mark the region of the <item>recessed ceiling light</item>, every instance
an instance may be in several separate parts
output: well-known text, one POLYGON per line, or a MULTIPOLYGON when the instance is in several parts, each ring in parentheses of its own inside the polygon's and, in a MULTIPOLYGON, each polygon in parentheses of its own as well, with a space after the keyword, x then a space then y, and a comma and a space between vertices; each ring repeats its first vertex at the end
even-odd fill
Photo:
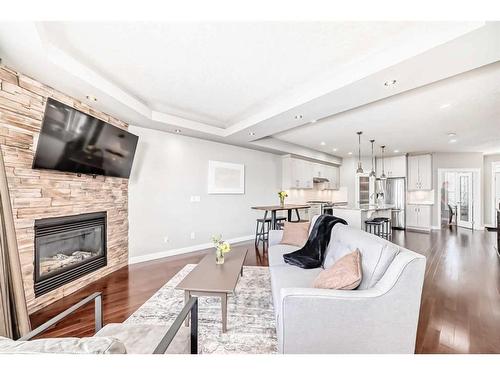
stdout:
POLYGON ((255 136, 257 134, 254 132, 249 132, 250 137, 251 136, 255 136))
POLYGON ((175 129, 175 133, 181 133, 181 130, 179 129, 175 129))
POLYGON ((388 87, 391 86, 395 85, 398 82, 395 79, 393 80, 391 80, 384 82, 384 86, 388 87))
POLYGON ((335 152, 339 150, 337 148, 333 148, 332 151, 335 152))
POLYGON ((352 152, 348 152, 348 155, 352 155, 353 153, 352 152))
POLYGON ((95 102, 97 101, 97 98, 91 95, 86 95, 86 99, 90 101, 95 102))
POLYGON ((326 144, 323 140, 320 144, 321 146, 325 146, 326 144))
POLYGON ((449 140, 449 143, 456 143, 457 141, 457 139, 453 138, 449 140))
POLYGON ((396 149, 397 150, 392 151, 395 153, 399 153, 400 151, 396 149))
POLYGON ((311 123, 316 123, 317 121, 318 120, 314 119, 309 122, 311 123))
POLYGON ((295 115, 295 119, 298 120, 303 118, 303 115, 299 114, 297 115, 295 115))
POLYGON ((441 109, 447 108, 451 106, 451 104, 449 103, 448 103, 441 105, 440 108, 441 109))
POLYGON ((451 132, 447 134, 449 137, 455 137, 456 135, 456 133, 451 132))

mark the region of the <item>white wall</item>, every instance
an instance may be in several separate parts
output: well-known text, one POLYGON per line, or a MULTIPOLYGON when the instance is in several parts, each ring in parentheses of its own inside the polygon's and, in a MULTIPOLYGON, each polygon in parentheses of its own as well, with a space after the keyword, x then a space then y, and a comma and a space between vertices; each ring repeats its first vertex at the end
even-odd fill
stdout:
POLYGON ((492 209, 493 205, 492 198, 492 162, 500 162, 500 154, 493 155, 485 155, 483 164, 484 172, 483 170, 484 180, 484 224, 495 225, 496 223, 496 217, 492 215, 492 209))
POLYGON ((140 137, 129 184, 129 251, 131 262, 142 261, 162 255, 171 255, 180 251, 200 249, 210 242, 211 235, 221 233, 226 240, 253 235, 255 231, 255 219, 264 213, 251 210, 250 206, 280 203, 277 194, 281 184, 281 157, 272 154, 224 144, 132 126, 128 130, 140 137), (215 160, 245 164, 245 195, 207 195, 208 160, 215 160), (190 202, 190 196, 201 196, 200 202, 190 202), (191 239, 191 232, 195 232, 195 239, 191 239))

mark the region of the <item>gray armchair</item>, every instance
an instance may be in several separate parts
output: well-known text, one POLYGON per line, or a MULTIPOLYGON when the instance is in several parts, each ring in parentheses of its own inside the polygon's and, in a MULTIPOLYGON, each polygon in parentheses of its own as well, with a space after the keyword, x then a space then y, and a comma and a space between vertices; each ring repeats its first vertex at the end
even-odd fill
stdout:
POLYGON ((6 338, 0 337, 0 353, 56 353, 81 354, 198 354, 198 302, 196 297, 191 297, 170 327, 158 325, 116 324, 109 324, 102 328, 103 317, 102 312, 102 298, 101 293, 94 293, 72 306, 16 341, 6 338), (32 339, 81 308, 94 301, 95 311, 95 336, 86 338, 70 338, 32 339), (189 328, 183 326, 183 321, 190 317, 191 323, 189 328))

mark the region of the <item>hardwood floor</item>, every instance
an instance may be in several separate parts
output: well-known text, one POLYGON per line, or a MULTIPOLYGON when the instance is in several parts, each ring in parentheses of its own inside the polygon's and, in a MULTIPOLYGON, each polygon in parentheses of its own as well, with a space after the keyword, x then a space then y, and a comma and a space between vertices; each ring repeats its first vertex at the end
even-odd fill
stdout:
MULTIPOLYGON (((436 230, 430 234, 413 232, 395 231, 393 242, 425 255, 427 262, 416 348, 416 353, 500 353, 500 260, 495 251, 496 233, 484 231, 471 231, 466 228, 436 230)), ((200 252, 132 265, 121 269, 65 298, 39 311, 31 316, 32 326, 36 327, 66 308, 94 291, 102 291, 103 297, 104 323, 122 322, 137 309, 186 264, 198 262, 207 251, 200 252)), ((74 336, 89 336, 93 334, 93 306, 89 305, 46 333, 45 337, 74 336)), ((258 257, 252 249, 248 254, 245 265, 267 265, 267 259, 258 257)), ((252 248, 253 242, 246 242, 234 246, 252 248)))

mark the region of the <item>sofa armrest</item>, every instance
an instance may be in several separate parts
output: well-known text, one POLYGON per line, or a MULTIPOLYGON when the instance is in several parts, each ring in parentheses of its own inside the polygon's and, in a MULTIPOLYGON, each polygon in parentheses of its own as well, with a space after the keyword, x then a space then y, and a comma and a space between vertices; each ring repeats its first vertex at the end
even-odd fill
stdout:
POLYGON ((270 230, 269 233, 269 247, 272 246, 279 244, 281 242, 283 234, 283 230, 270 230))
POLYGON ((283 353, 413 353, 414 351, 425 265, 425 258, 420 256, 413 257, 406 254, 398 254, 382 279, 372 289, 346 291, 309 288, 281 288, 277 323, 279 349, 283 353))
POLYGON ((68 316, 72 314, 82 307, 93 301, 94 301, 95 323, 95 332, 98 332, 102 327, 103 320, 102 309, 102 297, 100 292, 97 292, 90 295, 57 315, 51 319, 25 335, 17 341, 27 341, 37 336, 61 321, 68 316))
POLYGON ((190 334, 190 338, 191 354, 198 354, 198 297, 191 297, 181 311, 163 338, 154 351, 153 354, 163 354, 167 351, 168 347, 175 337, 185 320, 190 318, 190 325, 191 329, 190 334))

